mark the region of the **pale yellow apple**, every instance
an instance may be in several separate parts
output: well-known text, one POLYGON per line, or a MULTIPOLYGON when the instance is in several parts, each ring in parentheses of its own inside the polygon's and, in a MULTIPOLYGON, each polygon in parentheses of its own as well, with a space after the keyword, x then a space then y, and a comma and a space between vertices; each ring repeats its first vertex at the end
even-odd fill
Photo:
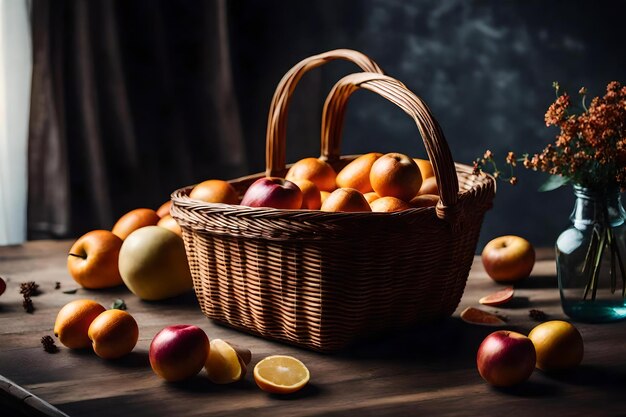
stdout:
POLYGON ((147 226, 132 232, 125 240, 120 250, 119 259, 119 270, 125 285, 138 297, 145 300, 159 300, 169 298, 189 291, 193 287, 191 275, 182 238, 170 230, 157 226, 147 226))

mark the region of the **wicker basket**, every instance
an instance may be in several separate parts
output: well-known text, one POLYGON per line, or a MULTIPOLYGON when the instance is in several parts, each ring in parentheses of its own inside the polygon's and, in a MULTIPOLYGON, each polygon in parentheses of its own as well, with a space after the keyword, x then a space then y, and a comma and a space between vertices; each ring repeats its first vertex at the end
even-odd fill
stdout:
MULTIPOLYGON (((384 329, 431 321, 451 315, 459 303, 467 280, 484 214, 491 204, 495 191, 495 182, 491 176, 474 176, 469 166, 454 163, 441 129, 424 103, 397 80, 381 74, 379 67, 361 53, 339 50, 305 59, 287 73, 279 85, 270 109, 267 140, 267 175, 282 176, 285 172, 285 131, 288 102, 298 80, 309 69, 336 58, 352 60, 367 72, 351 74, 335 84, 325 103, 322 125, 322 157, 338 170, 357 156, 340 156, 340 139, 347 99, 359 87, 377 93, 401 108, 414 119, 421 134, 440 188, 441 199, 436 207, 414 209, 393 213, 332 213, 310 210, 285 210, 205 203, 188 198, 191 186, 173 192, 172 214, 181 226, 197 295, 202 311, 210 318, 245 331, 321 351, 334 351, 344 347, 359 337, 376 333, 384 329)), ((266 174, 262 173, 229 181, 242 193, 255 180, 266 174)))

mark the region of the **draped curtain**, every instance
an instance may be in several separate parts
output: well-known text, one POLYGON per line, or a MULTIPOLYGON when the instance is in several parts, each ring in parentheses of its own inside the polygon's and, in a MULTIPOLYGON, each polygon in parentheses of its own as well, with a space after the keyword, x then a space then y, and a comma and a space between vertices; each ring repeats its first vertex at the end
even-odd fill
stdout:
POLYGON ((138 207, 157 207, 166 200, 173 189, 209 178, 229 178, 249 172, 232 75, 226 5, 226 0, 201 2, 179 1, 139 1, 33 0, 32 11, 34 55, 28 160, 28 229, 30 238, 71 236, 97 228, 109 228, 122 213, 138 207))

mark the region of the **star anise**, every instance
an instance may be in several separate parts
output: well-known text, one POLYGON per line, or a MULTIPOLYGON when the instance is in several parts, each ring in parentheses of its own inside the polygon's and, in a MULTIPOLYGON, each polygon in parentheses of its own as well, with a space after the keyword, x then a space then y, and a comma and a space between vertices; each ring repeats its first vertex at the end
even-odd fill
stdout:
POLYGON ((20 294, 23 294, 25 298, 26 297, 31 297, 35 295, 37 295, 39 285, 37 284, 33 281, 29 281, 29 282, 20 283, 20 294))

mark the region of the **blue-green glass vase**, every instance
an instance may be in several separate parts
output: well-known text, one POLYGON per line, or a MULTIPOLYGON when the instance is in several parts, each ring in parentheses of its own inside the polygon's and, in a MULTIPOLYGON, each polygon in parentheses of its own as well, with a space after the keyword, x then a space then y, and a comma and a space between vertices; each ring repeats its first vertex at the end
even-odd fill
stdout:
POLYGON ((576 200, 571 217, 572 225, 558 237, 556 244, 557 274, 563 311, 573 320, 585 322, 606 322, 626 319, 626 304, 625 299, 626 285, 626 213, 621 203, 620 191, 615 187, 599 190, 595 190, 575 185, 574 190, 576 200))

